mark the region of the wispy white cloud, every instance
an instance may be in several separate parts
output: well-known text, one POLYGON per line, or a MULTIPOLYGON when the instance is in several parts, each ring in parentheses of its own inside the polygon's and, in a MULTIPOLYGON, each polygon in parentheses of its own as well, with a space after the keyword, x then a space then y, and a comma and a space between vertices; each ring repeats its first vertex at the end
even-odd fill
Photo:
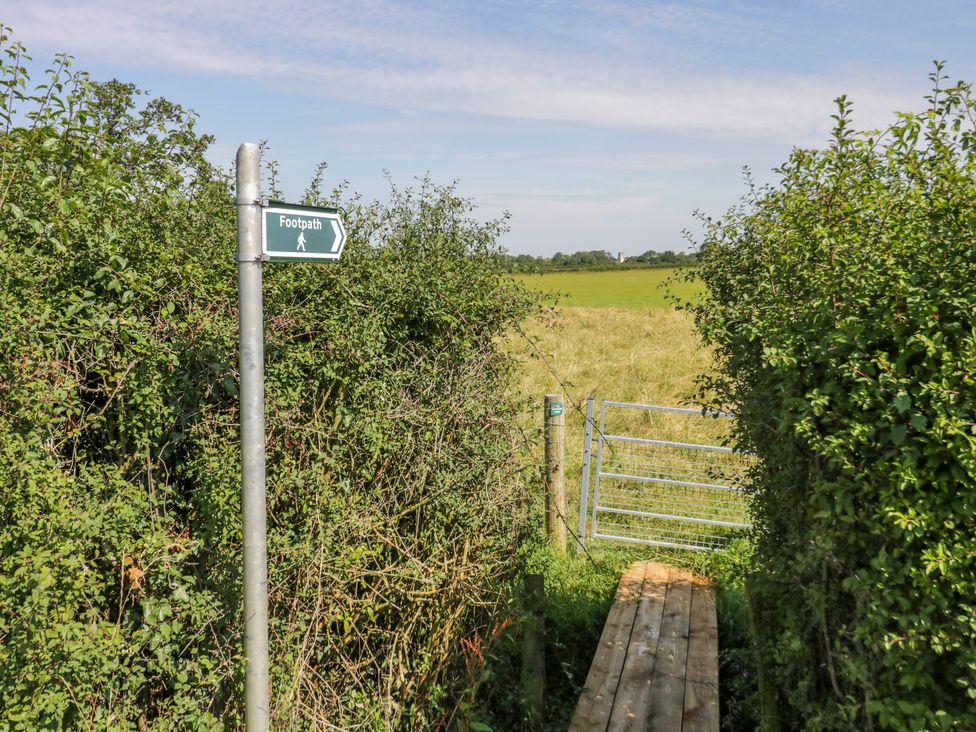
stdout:
POLYGON ((483 160, 487 159, 496 160, 500 159, 512 162, 527 162, 541 167, 557 166, 582 170, 623 171, 642 173, 683 171, 720 164, 734 164, 738 161, 730 155, 704 155, 693 152, 631 152, 601 151, 584 152, 574 151, 554 153, 522 152, 467 154, 460 156, 462 160, 468 159, 483 160))
POLYGON ((769 13, 745 12, 741 6, 737 8, 731 3, 726 9, 698 6, 685 2, 655 2, 631 4, 617 0, 605 0, 588 4, 588 8, 600 25, 606 25, 618 38, 645 37, 649 34, 674 34, 701 42, 719 41, 752 48, 772 42, 787 29, 771 17, 769 13))
MULTIPOLYGON (((96 0, 83 4, 41 0, 12 7, 6 13, 17 34, 32 43, 131 65, 180 69, 206 75, 233 75, 314 98, 331 97, 379 106, 565 123, 597 127, 776 137, 802 143, 820 139, 828 125, 832 98, 841 91, 851 94, 866 125, 881 125, 893 109, 914 103, 904 79, 891 75, 852 75, 841 78, 794 73, 705 72, 681 67, 670 68, 581 46, 505 37, 470 27, 449 14, 376 0, 354 6, 298 1, 280 4, 207 0, 141 6, 119 0, 96 0)), ((669 32, 707 28, 709 33, 748 38, 765 33, 740 16, 671 3, 631 6, 610 2, 596 5, 596 12, 624 26, 650 27, 669 32)))
MULTIPOLYGON (((161 84, 171 96, 184 87, 218 140, 213 158, 230 161, 237 140, 267 136, 298 192, 313 160, 328 158, 334 176, 351 179, 365 195, 385 195, 384 168, 402 182, 430 170, 437 180, 462 179, 462 194, 475 197, 484 216, 513 212, 512 249, 540 252, 604 246, 636 254, 652 247, 677 248, 694 208, 722 211, 742 192, 739 165, 750 164, 759 176, 787 157, 790 145, 822 146, 829 129, 834 97, 846 92, 855 103, 855 123, 861 127, 884 126, 895 109, 917 109, 924 90, 927 58, 948 56, 941 47, 951 36, 960 60, 974 68, 966 21, 952 27, 906 0, 776 2, 756 0, 715 3, 708 0, 492 0, 476 3, 310 0, 166 0, 152 4, 129 0, 24 0, 6 3, 1 18, 39 59, 59 50, 77 54, 80 65, 144 85, 161 84), (251 116, 237 98, 208 98, 206 94, 225 79, 251 88, 267 114, 251 116)), ((945 0, 944 16, 974 17, 959 0, 945 0)), ((956 61, 949 70, 966 77, 956 61)))

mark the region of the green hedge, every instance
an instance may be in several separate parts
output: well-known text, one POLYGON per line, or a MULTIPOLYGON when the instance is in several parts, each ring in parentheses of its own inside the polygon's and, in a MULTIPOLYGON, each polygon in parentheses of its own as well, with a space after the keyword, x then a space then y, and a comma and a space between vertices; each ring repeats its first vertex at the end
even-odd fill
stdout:
POLYGON ((772 187, 751 187, 741 205, 719 220, 707 220, 695 275, 707 286, 707 298, 693 308, 701 334, 718 350, 719 370, 704 386, 716 403, 739 412, 739 445, 762 457, 755 474, 756 556, 749 583, 759 643, 765 723, 768 729, 976 729, 976 195, 976 103, 967 84, 948 85, 938 64, 925 110, 903 115, 886 131, 852 132, 850 103, 841 97, 831 145, 825 151, 795 149, 772 187))
MULTIPOLYGON (((40 88, 31 88, 22 49, 0 33, 0 300, 4 308, 0 350, 0 728, 188 729, 240 727, 242 707, 235 210, 229 178, 205 160, 210 138, 195 131, 193 114, 162 99, 140 106, 137 90, 119 82, 94 84, 62 58, 40 88)), ((323 188, 317 175, 304 196, 307 203, 338 203, 350 235, 342 263, 335 266, 294 264, 265 267, 270 594, 274 724, 293 727, 432 728, 452 714, 472 683, 462 640, 480 638, 491 626, 515 567, 524 496, 514 466, 515 424, 506 391, 512 364, 495 348, 501 334, 531 306, 525 294, 492 269, 501 222, 479 224, 452 190, 423 182, 418 190, 393 190, 389 205, 367 204, 323 188)))

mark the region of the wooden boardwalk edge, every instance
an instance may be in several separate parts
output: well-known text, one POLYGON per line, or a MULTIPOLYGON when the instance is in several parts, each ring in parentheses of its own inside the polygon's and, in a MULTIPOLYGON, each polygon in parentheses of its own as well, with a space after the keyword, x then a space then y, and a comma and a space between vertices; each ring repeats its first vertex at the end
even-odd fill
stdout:
POLYGON ((644 583, 645 567, 636 563, 625 573, 621 579, 593 661, 570 729, 597 729, 601 725, 605 728, 609 718, 630 639, 638 603, 644 583))
POLYGON ((658 564, 648 564, 645 574, 645 582, 641 594, 624 668, 617 694, 614 699, 609 728, 623 727, 631 723, 632 709, 643 708, 649 704, 652 691, 652 678, 660 637, 660 628, 665 606, 668 584, 672 567, 668 565, 658 564))
POLYGON ((683 724, 682 732, 702 732, 719 729, 718 646, 717 621, 714 591, 709 584, 697 584, 693 589, 690 625, 692 631, 689 637, 683 724))
POLYGON ((657 732, 716 732, 719 728, 718 657, 717 621, 713 589, 709 581, 681 568, 655 562, 638 562, 630 566, 621 579, 582 693, 570 726, 571 732, 653 730, 657 732))

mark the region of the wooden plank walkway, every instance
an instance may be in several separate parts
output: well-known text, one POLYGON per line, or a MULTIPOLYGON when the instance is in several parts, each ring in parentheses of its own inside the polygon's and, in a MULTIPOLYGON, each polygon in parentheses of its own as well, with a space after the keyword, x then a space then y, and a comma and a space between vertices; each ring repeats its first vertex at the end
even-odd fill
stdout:
POLYGON ((570 732, 623 731, 651 730, 655 732, 717 732, 719 727, 718 654, 717 622, 713 589, 709 581, 681 568, 659 563, 637 562, 622 577, 570 728, 570 732))

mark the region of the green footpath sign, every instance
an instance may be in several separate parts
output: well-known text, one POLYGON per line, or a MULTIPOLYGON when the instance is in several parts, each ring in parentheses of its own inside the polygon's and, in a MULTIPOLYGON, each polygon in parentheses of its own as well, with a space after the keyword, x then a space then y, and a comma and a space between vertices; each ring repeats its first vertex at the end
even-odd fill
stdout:
POLYGON ((563 414, 563 404, 559 402, 551 402, 549 409, 549 416, 559 416, 563 414))
POLYGON ((297 205, 271 201, 262 211, 262 251, 266 259, 272 261, 336 261, 340 258, 346 239, 346 234, 337 209, 297 205))

